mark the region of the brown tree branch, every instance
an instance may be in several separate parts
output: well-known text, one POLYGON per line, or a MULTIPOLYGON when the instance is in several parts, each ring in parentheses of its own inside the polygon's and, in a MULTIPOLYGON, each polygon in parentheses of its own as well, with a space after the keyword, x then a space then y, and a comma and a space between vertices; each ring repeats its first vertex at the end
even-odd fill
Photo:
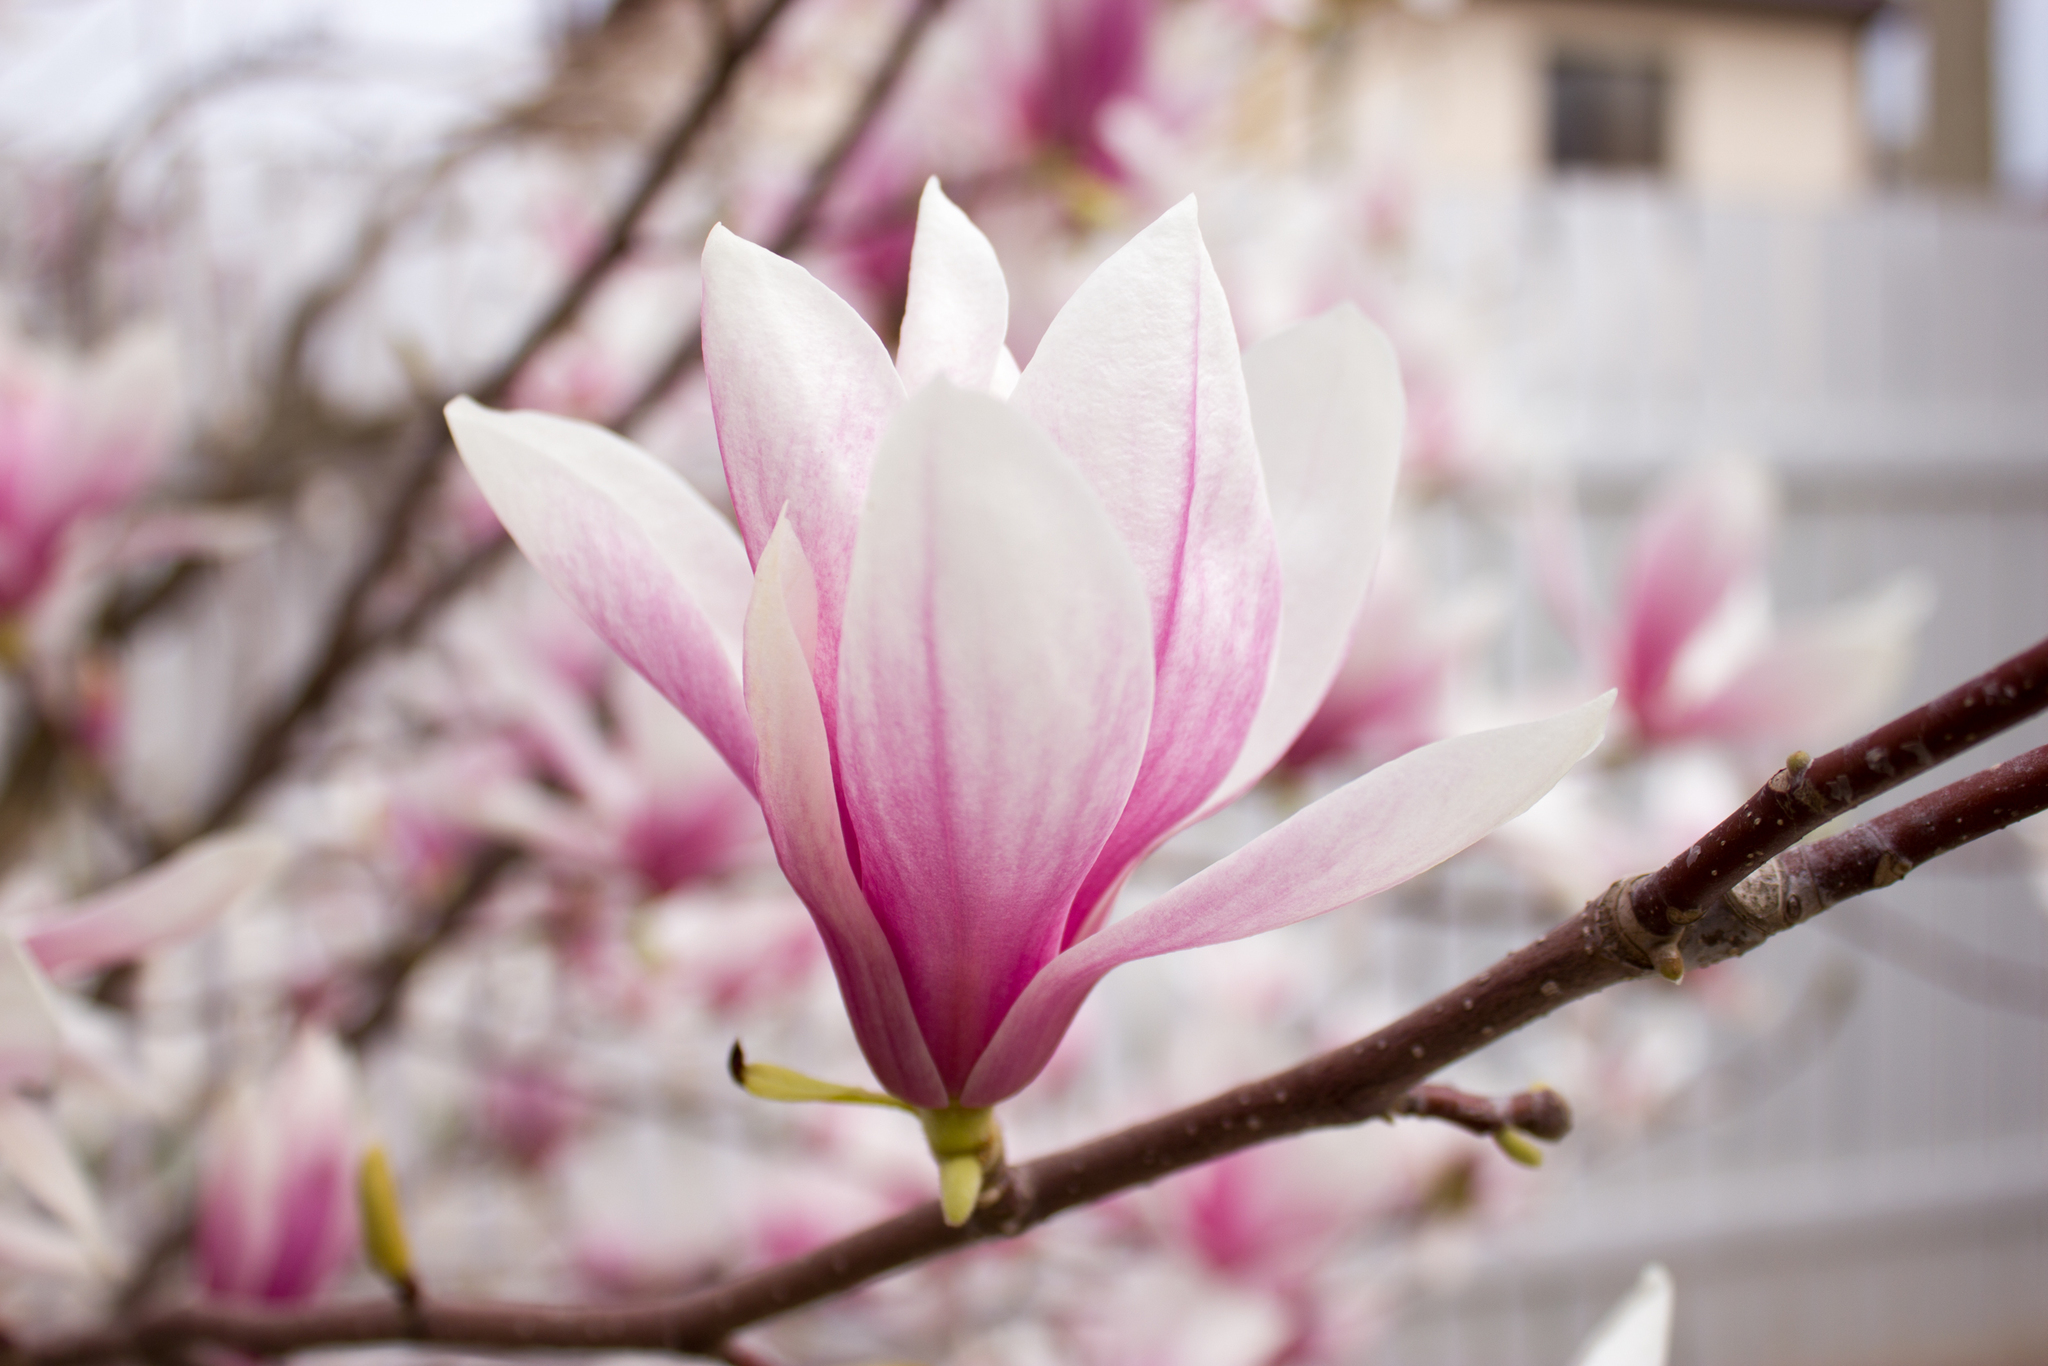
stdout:
POLYGON ((1773 857, 1834 818, 2048 707, 2048 638, 1972 680, 1852 742, 1802 765, 1800 756, 1677 860, 1633 884, 1629 892, 1632 912, 1649 936, 1665 937, 1773 857))
MULTIPOLYGON (((961 1229, 946 1228, 935 1200, 791 1261, 667 1302, 627 1307, 556 1307, 423 1301, 409 1313, 388 1300, 287 1310, 184 1308, 87 1334, 19 1347, 17 1356, 34 1366, 80 1366, 207 1345, 263 1355, 358 1343, 416 1341, 498 1350, 663 1350, 706 1354, 753 1324, 839 1294, 920 1261, 988 1238, 1013 1236, 1066 1211, 1263 1142, 1315 1128, 1354 1124, 1410 1105, 1456 1111, 1456 1102, 1405 1099, 1427 1076, 1568 1003, 1652 970, 1640 923, 1627 910, 1628 890, 1645 879, 1626 879, 1545 936, 1372 1035, 1279 1073, 1110 1135, 999 1173, 976 1215, 961 1229)), ((1843 898, 1895 882, 1911 867, 2048 807, 2048 747, 2043 747, 1773 861, 1679 930, 1675 946, 1695 968, 1738 956, 1843 898)), ((1778 830, 1756 821, 1748 838, 1760 847, 1778 839, 1778 830)), ((1823 757, 1829 773, 1846 767, 1839 751, 1823 757)), ((1731 845, 1729 858, 1747 861, 1754 850, 1731 845)), ((1686 855, 1659 873, 1681 875, 1686 855)))
MULTIPOLYGON (((844 167, 886 105, 930 25, 949 0, 915 0, 840 133, 813 168, 803 190, 777 236, 766 245, 778 255, 790 255, 808 239, 822 205, 835 186, 844 167)), ((610 425, 624 431, 640 422, 702 358, 701 325, 683 337, 610 425)))
POLYGON ((463 933, 492 889, 519 858, 516 849, 495 842, 485 847, 467 866, 460 881, 433 912, 407 936, 388 946, 363 972, 367 995, 355 1019, 341 1031, 342 1042, 358 1051, 374 1042, 399 1021, 406 991, 419 966, 463 933))
POLYGON ((1418 1085, 1389 1108, 1388 1115, 1442 1120, 1480 1136, 1491 1136, 1511 1127, 1551 1143, 1568 1137, 1573 1124, 1572 1110, 1562 1095, 1544 1086, 1499 1099, 1474 1094, 1439 1084, 1418 1085))

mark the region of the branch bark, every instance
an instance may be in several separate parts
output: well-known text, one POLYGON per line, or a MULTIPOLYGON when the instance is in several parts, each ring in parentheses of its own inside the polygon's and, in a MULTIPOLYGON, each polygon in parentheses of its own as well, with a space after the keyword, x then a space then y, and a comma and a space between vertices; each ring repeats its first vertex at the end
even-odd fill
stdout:
MULTIPOLYGON (((1625 896, 1647 879, 1625 879, 1540 939, 1372 1035, 1276 1074, 1125 1130, 1002 1172, 965 1228, 946 1228, 934 1200, 804 1256, 671 1301, 641 1306, 584 1308, 424 1301, 409 1309, 385 1300, 284 1311, 208 1307, 173 1310, 99 1332, 20 1347, 16 1355, 31 1366, 92 1366, 122 1358, 173 1355, 203 1345, 263 1355, 359 1343, 417 1341, 496 1350, 661 1350, 714 1356, 729 1337, 756 1323, 825 1299, 928 1258, 991 1238, 1015 1236, 1057 1215, 1251 1146, 1315 1128, 1353 1124, 1412 1106, 1457 1111, 1457 1101, 1408 1098, 1427 1076, 1570 1002, 1653 971, 1625 896)), ((1746 839, 1729 842, 1730 862, 1769 862, 1761 872, 1721 894, 1670 940, 1691 967, 1741 955, 1842 899, 1895 882, 1914 866, 2048 807, 2048 745, 1781 858, 1755 854, 1780 839, 1780 828, 1751 820, 1746 839)), ((2048 688, 2048 676, 2022 685, 2003 664, 1990 672, 2008 724, 2018 720, 2020 692, 2048 688)), ((1853 750, 1822 755, 1823 773, 1847 771, 1853 750)), ((1688 860, 1683 854, 1658 874, 1681 878, 1688 860)))
POLYGON ((1629 892, 1632 912, 1650 936, 1665 937, 1773 857, 1834 818, 1942 763, 1986 738, 2048 709, 2048 638, 1938 698, 1807 764, 1796 754, 1786 768, 1677 860, 1633 884, 1629 892))

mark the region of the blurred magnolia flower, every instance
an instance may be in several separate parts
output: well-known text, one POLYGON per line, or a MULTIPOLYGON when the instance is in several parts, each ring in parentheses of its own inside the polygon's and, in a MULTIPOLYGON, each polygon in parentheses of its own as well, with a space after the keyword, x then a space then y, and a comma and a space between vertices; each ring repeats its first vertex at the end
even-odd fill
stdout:
POLYGON ((452 801, 445 809, 486 833, 519 841, 538 851, 589 869, 626 868, 654 894, 738 869, 767 855, 768 844, 758 805, 703 736, 639 676, 612 668, 601 700, 614 724, 609 734, 599 728, 594 702, 548 671, 523 667, 501 653, 491 674, 495 695, 487 704, 540 762, 544 782, 506 777, 452 801))
POLYGON ((1618 615, 1611 622, 1594 602, 1582 565, 1553 517, 1541 527, 1537 558, 1540 583, 1583 653, 1610 671, 1632 739, 1649 746, 1704 739, 1758 748, 1798 743, 1816 751, 1847 737, 1882 708, 1903 681, 1920 625, 1932 605, 1930 590, 1915 576, 1901 576, 1862 598, 1781 626, 1772 625, 1766 580, 1777 493, 1770 472, 1754 462, 1730 458, 1695 466, 1670 480, 1638 518, 1624 559, 1618 615))
POLYGON ((1467 589, 1447 601, 1433 598, 1421 582, 1420 572, 1397 539, 1387 548, 1352 633, 1346 656, 1322 703, 1283 758, 1284 766, 1299 769, 1333 757, 1348 757, 1369 766, 1400 755, 1443 736, 1445 696, 1453 671, 1495 631, 1503 614, 1500 594, 1485 588, 1467 589))
MULTIPOLYGON (((290 861, 290 844, 272 832, 252 829, 232 831, 195 841, 167 860, 88 897, 35 912, 21 939, 43 970, 59 980, 134 961, 193 937, 266 889, 290 861)), ((21 914, 21 902, 38 899, 34 891, 9 897, 15 914, 21 914)))
POLYGON ((715 228, 704 260, 706 367, 740 535, 658 461, 602 430, 540 414, 497 414, 458 399, 448 417, 464 457, 515 540, 589 623, 699 727, 761 801, 781 864, 824 935, 861 1048, 889 1094, 927 1113, 980 1112, 1037 1075, 1095 982, 1121 962, 1257 933, 1352 902, 1442 861, 1532 802, 1599 738, 1606 698, 1544 722, 1450 740, 1375 770, 1120 922, 1107 923, 1114 897, 1135 863, 1172 832, 1244 791, 1291 745, 1334 676, 1382 537, 1399 443, 1399 386, 1384 339, 1347 308, 1278 336, 1242 358, 1189 201, 1163 216, 1097 271, 1059 314, 1021 377, 1003 344, 1008 296, 992 247, 932 183, 925 192, 897 361, 848 305, 795 265, 715 228))
POLYGON ((1015 133, 1021 146, 1064 155, 1080 168, 1110 181, 1120 178, 1124 168, 1104 137, 1104 114, 1118 102, 1142 94, 1148 44, 1158 8, 1156 0, 1041 0, 1027 9, 1033 33, 997 58, 996 70, 1007 69, 1015 133))
POLYGON ((10 1174, 50 1219, 9 1211, 0 1213, 0 1264, 19 1270, 73 1277, 112 1276, 120 1262, 106 1229, 93 1185, 45 1106, 21 1093, 22 1088, 46 1085, 55 1077, 63 1038, 47 985, 31 956, 12 937, 0 933, 0 1170, 10 1174))
POLYGON ((537 1061, 519 1061, 492 1068, 485 1081, 481 1114, 485 1135, 518 1166, 540 1168, 562 1149, 585 1118, 589 1107, 582 1096, 553 1066, 537 1061))
POLYGON ((1646 1267, 1637 1281, 1594 1330, 1575 1357, 1572 1366, 1664 1366, 1669 1349, 1674 1292, 1671 1276, 1663 1266, 1654 1263, 1646 1267))
POLYGON ((213 1296, 287 1303, 313 1297, 353 1253, 356 1246, 354 1078, 348 1059, 331 1035, 309 1029, 300 1035, 276 1070, 259 1081, 244 1080, 230 1093, 206 1134, 202 1153, 195 1247, 200 1281, 213 1296))
POLYGON ((174 401, 174 358, 167 335, 154 331, 131 331, 93 357, 80 359, 37 348, 17 337, 0 334, 0 620, 20 612, 41 591, 55 569, 66 533, 77 521, 126 502, 154 475, 167 453, 178 414, 174 401))

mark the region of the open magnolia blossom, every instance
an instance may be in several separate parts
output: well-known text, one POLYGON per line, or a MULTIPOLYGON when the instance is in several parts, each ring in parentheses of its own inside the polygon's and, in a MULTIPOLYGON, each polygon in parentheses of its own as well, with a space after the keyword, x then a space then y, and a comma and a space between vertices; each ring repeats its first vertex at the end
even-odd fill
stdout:
POLYGON ((76 1277, 109 1277, 118 1271, 121 1257, 101 1214, 94 1186, 46 1104, 32 1096, 58 1082, 68 1045, 52 980, 66 981, 116 964, 133 963, 193 936, 265 888, 286 864, 290 850, 275 834, 240 829, 197 841, 168 861, 82 900, 61 904, 31 878, 12 886, 0 907, 0 1172, 18 1182, 50 1220, 0 1211, 0 1265, 76 1277))
MULTIPOLYGON (((453 402, 448 422, 475 479, 528 557, 604 638, 703 731, 761 803, 782 868, 820 927, 863 1053, 890 1097, 923 1113, 940 1159, 970 1169, 994 1150, 986 1109, 1026 1086, 1045 1065, 1092 985, 1121 962, 1257 934, 1377 893, 1451 856, 1530 804, 1599 740, 1608 698, 1538 723, 1449 739, 1374 770, 1131 915, 1111 922, 1111 903, 1134 865, 1170 834, 1243 792, 1283 755, 1330 686, 1366 588, 1389 510, 1402 422, 1399 380, 1386 341, 1345 306, 1239 354, 1229 311, 1187 200, 1099 267, 1056 318, 1021 375, 1004 344, 1008 294, 991 245, 933 182, 924 194, 896 360, 850 307, 797 265, 715 228, 703 254, 705 364, 738 532, 660 462, 598 427, 453 402)), ((969 1214, 948 1168, 948 1218, 969 1214)))

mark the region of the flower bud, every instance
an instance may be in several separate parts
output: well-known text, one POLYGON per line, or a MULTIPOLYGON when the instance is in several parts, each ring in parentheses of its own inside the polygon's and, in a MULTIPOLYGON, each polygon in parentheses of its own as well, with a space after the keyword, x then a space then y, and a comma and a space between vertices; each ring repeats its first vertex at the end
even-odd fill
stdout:
POLYGON ((214 1296, 289 1303, 313 1297, 354 1251, 357 1224, 352 1187, 354 1083, 349 1062, 331 1035, 309 1031, 299 1038, 276 1070, 259 1082, 244 1083, 231 1094, 207 1136, 202 1156, 196 1249, 200 1281, 214 1296))

